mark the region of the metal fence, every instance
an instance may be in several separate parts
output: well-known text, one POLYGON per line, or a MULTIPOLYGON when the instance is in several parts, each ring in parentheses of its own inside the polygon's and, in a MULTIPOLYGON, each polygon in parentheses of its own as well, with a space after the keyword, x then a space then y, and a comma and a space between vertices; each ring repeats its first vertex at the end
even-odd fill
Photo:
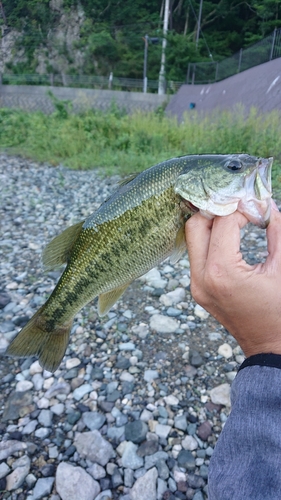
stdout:
POLYGON ((202 84, 211 83, 222 80, 250 68, 264 63, 276 58, 281 57, 281 28, 275 29, 273 33, 262 40, 247 48, 241 50, 232 56, 218 62, 189 63, 186 83, 193 84, 202 84))
MULTIPOLYGON (((30 85, 59 86, 79 88, 119 90, 134 91, 143 91, 143 79, 139 79, 121 78, 110 75, 110 77, 81 75, 70 75, 62 73, 58 74, 13 74, 5 73, 0 76, 0 83, 8 85, 30 85)), ((168 81, 166 83, 166 89, 167 93, 175 93, 184 82, 168 81)), ((149 92, 156 93, 158 92, 158 80, 147 80, 147 89, 149 92)))

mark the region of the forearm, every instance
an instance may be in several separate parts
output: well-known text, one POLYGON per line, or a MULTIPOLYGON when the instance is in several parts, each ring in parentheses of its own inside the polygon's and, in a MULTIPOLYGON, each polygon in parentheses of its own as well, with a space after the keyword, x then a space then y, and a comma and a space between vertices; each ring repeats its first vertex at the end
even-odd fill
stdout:
POLYGON ((279 356, 280 368, 264 366, 249 366, 239 371, 232 385, 232 410, 219 439, 210 463, 209 480, 209 500, 278 500, 281 496, 281 356, 279 356))

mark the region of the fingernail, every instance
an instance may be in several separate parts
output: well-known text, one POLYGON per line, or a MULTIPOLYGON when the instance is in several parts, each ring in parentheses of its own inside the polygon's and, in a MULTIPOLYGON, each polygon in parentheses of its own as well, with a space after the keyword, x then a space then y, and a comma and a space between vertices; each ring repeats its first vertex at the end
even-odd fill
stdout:
POLYGON ((272 198, 271 200, 271 205, 272 209, 278 212, 279 212, 279 210, 276 204, 272 198))

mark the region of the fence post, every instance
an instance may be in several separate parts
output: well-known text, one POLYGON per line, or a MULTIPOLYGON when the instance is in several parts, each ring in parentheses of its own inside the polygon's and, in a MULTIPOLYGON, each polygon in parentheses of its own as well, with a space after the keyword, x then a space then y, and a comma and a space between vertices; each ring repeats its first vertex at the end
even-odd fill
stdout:
POLYGON ((219 62, 217 61, 216 65, 215 80, 216 82, 218 80, 218 76, 219 66, 219 62))
POLYGON ((188 63, 188 68, 187 72, 186 83, 189 84, 190 72, 190 63, 188 63))
POLYGON ((275 28, 273 34, 273 38, 271 48, 270 56, 270 60, 272 60, 273 56, 275 42, 276 36, 277 28, 275 28))
POLYGON ((193 67, 192 80, 192 84, 194 84, 195 80, 195 73, 196 67, 196 63, 193 63, 193 67))
POLYGON ((238 69, 238 73, 239 73, 241 69, 241 65, 242 59, 243 49, 241 48, 239 52, 239 56, 238 69))

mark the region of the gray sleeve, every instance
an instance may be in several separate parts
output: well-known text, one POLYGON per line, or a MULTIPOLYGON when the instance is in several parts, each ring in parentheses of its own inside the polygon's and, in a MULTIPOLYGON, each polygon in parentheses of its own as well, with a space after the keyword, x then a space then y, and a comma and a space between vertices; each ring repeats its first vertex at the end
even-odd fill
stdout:
POLYGON ((232 410, 216 445, 209 467, 209 500, 280 500, 281 496, 281 369, 264 366, 250 366, 241 370, 237 375, 233 383, 231 392, 232 410))

